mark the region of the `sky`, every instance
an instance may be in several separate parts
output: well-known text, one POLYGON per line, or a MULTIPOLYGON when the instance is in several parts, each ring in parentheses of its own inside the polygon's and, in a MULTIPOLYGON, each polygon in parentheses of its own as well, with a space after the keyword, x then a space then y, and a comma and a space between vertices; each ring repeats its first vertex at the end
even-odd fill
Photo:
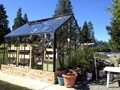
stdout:
MULTIPOLYGON (((77 21, 79 26, 82 27, 85 21, 89 22, 90 20, 93 24, 94 29, 95 37, 97 40, 107 41, 111 38, 110 37, 107 32, 106 27, 108 25, 110 25, 111 17, 112 17, 110 13, 106 9, 112 5, 112 0, 71 0, 71 2, 73 9, 74 15, 77 21)), ((8 17, 9 23, 10 28, 12 29, 12 26, 14 22, 15 17, 16 19, 17 12, 20 7, 22 8, 22 14, 25 15, 23 14, 27 13, 29 21, 42 19, 52 17, 54 14, 54 10, 56 9, 56 5, 58 2, 58 0, 0 0, 0 4, 3 4, 7 13, 8 17)))

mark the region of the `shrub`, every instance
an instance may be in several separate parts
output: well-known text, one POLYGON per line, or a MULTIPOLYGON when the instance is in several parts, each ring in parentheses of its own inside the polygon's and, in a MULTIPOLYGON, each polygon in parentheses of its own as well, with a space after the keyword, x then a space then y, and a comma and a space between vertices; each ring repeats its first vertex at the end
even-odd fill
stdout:
POLYGON ((93 52, 91 48, 87 47, 82 47, 78 48, 76 51, 72 51, 68 56, 68 58, 67 56, 65 62, 66 60, 66 66, 69 68, 75 69, 77 67, 81 67, 79 68, 84 69, 93 68, 93 60, 94 62, 93 52))
POLYGON ((89 69, 90 67, 90 69, 94 67, 93 62, 94 64, 94 59, 93 50, 91 48, 87 47, 82 47, 78 49, 79 51, 79 59, 78 64, 80 68, 85 69, 89 69))

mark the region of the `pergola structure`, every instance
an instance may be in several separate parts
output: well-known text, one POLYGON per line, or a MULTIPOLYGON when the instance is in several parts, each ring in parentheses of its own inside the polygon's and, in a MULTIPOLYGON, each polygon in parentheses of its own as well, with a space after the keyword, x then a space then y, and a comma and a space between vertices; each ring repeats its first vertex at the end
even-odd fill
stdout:
POLYGON ((55 72, 57 67, 62 63, 64 63, 66 56, 68 56, 68 50, 75 50, 76 48, 76 44, 78 40, 77 34, 78 36, 79 32, 79 27, 73 15, 65 15, 63 16, 55 17, 39 20, 29 22, 15 30, 5 36, 5 46, 7 49, 4 55, 4 64, 10 65, 14 66, 19 67, 38 69, 46 70, 55 72))

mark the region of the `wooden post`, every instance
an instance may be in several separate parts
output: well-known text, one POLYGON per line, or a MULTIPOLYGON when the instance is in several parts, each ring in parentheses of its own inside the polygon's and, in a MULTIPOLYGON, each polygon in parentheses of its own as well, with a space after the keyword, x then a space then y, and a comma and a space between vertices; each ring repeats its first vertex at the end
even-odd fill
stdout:
POLYGON ((32 47, 30 46, 29 45, 30 49, 30 59, 28 60, 30 60, 29 64, 29 68, 32 68, 32 47))
POLYGON ((17 51, 15 52, 17 52, 16 56, 17 58, 16 66, 20 65, 18 64, 19 62, 19 47, 17 45, 16 49, 17 51))
POLYGON ((26 40, 26 36, 23 38, 25 38, 24 41, 24 60, 23 67, 25 67, 25 59, 26 61, 25 56, 25 50, 26 40))
POLYGON ((42 60, 42 70, 44 69, 43 66, 44 68, 43 64, 44 66, 44 61, 46 53, 45 47, 44 43, 45 45, 44 40, 44 33, 42 39, 43 37, 43 50, 42 55, 43 53, 42 60))

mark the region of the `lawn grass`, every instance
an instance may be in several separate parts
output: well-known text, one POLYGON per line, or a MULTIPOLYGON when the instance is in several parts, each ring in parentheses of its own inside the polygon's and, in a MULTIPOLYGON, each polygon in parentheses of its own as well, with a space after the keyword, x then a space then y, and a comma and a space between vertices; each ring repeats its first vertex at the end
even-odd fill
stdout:
POLYGON ((23 87, 12 84, 9 83, 4 81, 0 81, 0 90, 32 90, 24 87, 23 87))

